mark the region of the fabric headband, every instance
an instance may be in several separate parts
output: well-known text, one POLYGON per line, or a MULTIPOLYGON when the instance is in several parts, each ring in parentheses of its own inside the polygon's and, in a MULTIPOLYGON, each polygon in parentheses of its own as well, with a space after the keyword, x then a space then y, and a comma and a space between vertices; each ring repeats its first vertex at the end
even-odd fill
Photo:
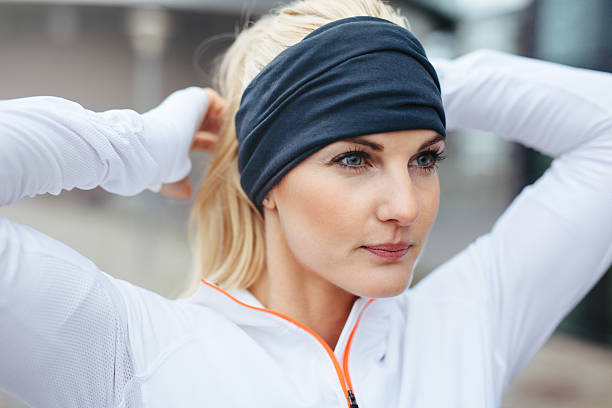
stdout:
POLYGON ((238 161, 242 187, 252 202, 263 213, 261 202, 267 193, 294 167, 316 151, 335 141, 362 135, 414 129, 431 129, 445 137, 445 118, 437 75, 418 39, 407 30, 387 20, 371 17, 361 16, 337 20, 314 30, 301 41, 280 53, 254 78, 243 93, 240 106, 235 118, 236 132, 239 144, 238 161))

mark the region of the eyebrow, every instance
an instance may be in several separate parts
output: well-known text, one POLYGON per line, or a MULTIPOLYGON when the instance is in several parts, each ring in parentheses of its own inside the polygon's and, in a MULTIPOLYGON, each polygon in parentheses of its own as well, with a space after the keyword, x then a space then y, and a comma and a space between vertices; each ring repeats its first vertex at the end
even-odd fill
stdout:
MULTIPOLYGON (((363 139, 359 138, 350 138, 345 140, 346 141, 367 146, 371 148, 372 150, 381 152, 384 151, 384 146, 380 144, 363 139)), ((433 138, 428 141, 424 142, 417 150, 422 150, 435 144, 441 141, 444 141, 444 137, 440 134, 436 134, 433 138)))
POLYGON ((375 151, 384 151, 384 147, 380 144, 363 139, 355 138, 350 138, 345 141, 350 142, 367 146, 374 150, 375 151))
POLYGON ((441 141, 444 141, 444 137, 441 135, 439 134, 435 134, 437 135, 430 140, 423 143, 418 149, 418 150, 422 150, 435 144, 441 141))

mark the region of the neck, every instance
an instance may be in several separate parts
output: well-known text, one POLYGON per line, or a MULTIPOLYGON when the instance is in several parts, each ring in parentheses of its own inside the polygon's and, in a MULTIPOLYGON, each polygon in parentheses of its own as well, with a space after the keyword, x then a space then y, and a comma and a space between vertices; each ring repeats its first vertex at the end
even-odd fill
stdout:
POLYGON ((266 268, 260 277, 249 289, 252 293, 266 308, 280 312, 305 325, 315 332, 324 339, 333 351, 354 303, 358 297, 336 286, 315 273, 304 268, 295 258, 280 235, 266 233, 266 268))

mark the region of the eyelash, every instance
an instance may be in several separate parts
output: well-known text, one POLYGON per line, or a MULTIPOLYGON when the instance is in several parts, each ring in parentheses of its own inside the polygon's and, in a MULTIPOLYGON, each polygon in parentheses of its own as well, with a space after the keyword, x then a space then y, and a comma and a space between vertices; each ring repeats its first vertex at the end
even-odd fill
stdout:
MULTIPOLYGON (((356 156, 363 158, 365 160, 369 160, 371 157, 367 152, 359 148, 354 147, 349 150, 339 155, 332 159, 333 163, 343 168, 359 173, 365 170, 367 166, 363 165, 359 166, 353 166, 342 163, 341 161, 347 157, 356 156)), ((441 151, 434 149, 429 149, 419 153, 418 157, 425 155, 430 155, 432 159, 432 164, 428 166, 417 166, 417 168, 425 174, 429 174, 437 170, 440 162, 447 158, 443 151, 441 151)))

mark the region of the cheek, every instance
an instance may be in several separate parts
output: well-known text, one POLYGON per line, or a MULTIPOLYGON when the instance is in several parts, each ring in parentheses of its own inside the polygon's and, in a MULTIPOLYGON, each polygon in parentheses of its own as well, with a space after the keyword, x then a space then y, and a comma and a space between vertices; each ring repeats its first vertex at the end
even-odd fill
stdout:
POLYGON ((362 225, 359 220, 365 220, 367 216, 364 204, 357 201, 358 190, 354 188, 350 184, 327 171, 301 171, 297 166, 278 186, 278 204, 280 220, 289 245, 296 256, 305 263, 331 263, 345 255, 356 246, 359 246, 362 225))
POLYGON ((420 193, 419 196, 420 214, 421 222, 424 228, 429 228, 436 218, 439 206, 440 198, 440 190, 439 179, 437 175, 433 175, 430 179, 425 180, 419 184, 419 189, 420 193))
POLYGON ((409 227, 411 231, 411 235, 418 243, 413 253, 410 258, 413 267, 417 258, 423 250, 438 214, 440 199, 440 190, 439 179, 437 174, 419 185, 418 190, 418 197, 420 209, 417 222, 409 227))

